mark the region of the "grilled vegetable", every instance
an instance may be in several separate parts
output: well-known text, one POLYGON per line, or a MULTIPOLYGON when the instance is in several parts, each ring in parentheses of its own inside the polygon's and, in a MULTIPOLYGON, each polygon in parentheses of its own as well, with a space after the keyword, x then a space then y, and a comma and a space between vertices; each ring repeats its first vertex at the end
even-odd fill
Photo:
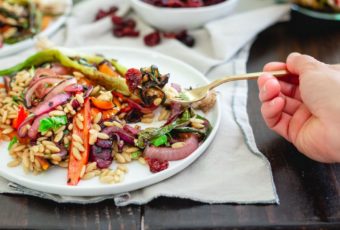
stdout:
MULTIPOLYGON (((74 54, 69 55, 59 50, 55 49, 47 49, 39 52, 33 55, 28 58, 23 62, 19 64, 4 70, 0 70, 0 76, 11 75, 21 70, 33 67, 37 67, 47 62, 60 62, 63 66, 72 68, 83 73, 86 77, 110 90, 115 90, 125 95, 130 95, 130 92, 126 83, 125 79, 121 77, 113 77, 99 71, 97 69, 95 65, 105 60, 104 58, 97 56, 93 56, 74 54), (80 57, 90 63, 94 66, 87 66, 80 63, 79 61, 80 57)), ((127 70, 115 61, 115 60, 111 60, 112 65, 119 71, 125 71, 127 70)))

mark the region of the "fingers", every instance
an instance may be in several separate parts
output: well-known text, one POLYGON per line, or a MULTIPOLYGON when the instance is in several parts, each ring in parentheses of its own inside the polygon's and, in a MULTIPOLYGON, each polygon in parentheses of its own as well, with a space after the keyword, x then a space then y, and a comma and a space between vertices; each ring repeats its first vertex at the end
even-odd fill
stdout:
POLYGON ((300 75, 306 72, 313 71, 322 68, 327 65, 323 63, 310 56, 297 53, 291 53, 287 58, 287 68, 289 72, 298 75, 300 75))
POLYGON ((306 123, 307 121, 311 116, 311 114, 308 108, 303 104, 301 104, 297 110, 295 112, 290 121, 290 123, 288 129, 288 135, 290 140, 294 142, 297 138, 297 136, 300 131, 306 123))
POLYGON ((271 62, 269 63, 268 63, 264 66, 263 71, 269 71, 284 70, 286 69, 286 63, 280 62, 271 62))
POLYGON ((262 103, 261 112, 267 126, 288 140, 288 130, 289 122, 291 118, 291 116, 283 112, 285 104, 285 103, 284 99, 280 97, 277 97, 269 101, 262 103))
POLYGON ((268 101, 279 95, 280 93, 281 88, 279 82, 273 77, 269 74, 264 74, 264 75, 260 77, 258 82, 260 89, 259 98, 261 102, 268 101))
MULTIPOLYGON (((258 85, 260 92, 260 97, 259 97, 261 101, 266 100, 263 96, 264 92, 268 91, 275 96, 279 95, 279 92, 276 91, 279 89, 283 95, 294 98, 300 101, 301 101, 301 97, 299 87, 298 85, 283 81, 281 81, 274 77, 270 74, 266 73, 264 74, 258 78, 258 85), (264 85, 268 82, 270 82, 265 88, 264 85)), ((271 97, 270 99, 274 97, 271 95, 266 95, 271 97)))

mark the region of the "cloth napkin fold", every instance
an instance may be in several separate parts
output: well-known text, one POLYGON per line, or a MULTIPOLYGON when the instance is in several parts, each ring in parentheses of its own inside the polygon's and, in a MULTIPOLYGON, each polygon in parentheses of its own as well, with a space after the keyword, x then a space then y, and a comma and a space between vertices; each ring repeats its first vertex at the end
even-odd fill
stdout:
MULTIPOLYGON (((279 203, 269 162, 257 149, 252 130, 249 123, 246 109, 247 95, 247 81, 240 81, 221 86, 218 90, 222 109, 222 120, 217 135, 205 153, 197 160, 183 171, 168 179, 158 183, 136 191, 117 195, 86 197, 73 197, 48 194, 29 189, 0 178, 0 193, 9 193, 31 195, 60 202, 83 203, 91 203, 113 198, 116 205, 143 204, 159 196, 176 197, 211 203, 222 203, 226 202, 239 203, 279 203)), ((179 59, 193 66, 203 73, 211 80, 229 74, 245 73, 248 55, 251 42, 259 32, 281 19, 288 11, 289 7, 285 5, 276 5, 268 0, 240 0, 239 6, 232 15, 209 23, 201 29, 190 31, 196 40, 195 48, 189 48, 176 40, 171 39, 163 40, 161 44, 153 48, 146 48, 143 43, 143 35, 152 31, 129 7, 128 1, 120 0, 102 0, 100 5, 96 0, 89 0, 75 6, 65 28, 51 38, 56 44, 68 47, 99 45, 116 46, 126 46, 145 49, 151 49, 179 59), (135 19, 142 35, 138 38, 130 38, 118 39, 113 37, 111 32, 112 26, 109 17, 93 23, 93 19, 98 9, 113 5, 119 6, 119 15, 126 15, 135 19)), ((0 59, 0 65, 4 67, 9 66, 17 60, 19 56, 0 59)), ((24 52, 20 59, 34 51, 30 50, 24 52)))

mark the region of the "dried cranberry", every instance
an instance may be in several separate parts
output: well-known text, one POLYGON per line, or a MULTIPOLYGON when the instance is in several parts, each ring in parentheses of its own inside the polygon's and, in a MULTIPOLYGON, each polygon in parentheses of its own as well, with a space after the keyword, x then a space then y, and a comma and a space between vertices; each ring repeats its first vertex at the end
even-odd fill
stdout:
POLYGON ((136 23, 135 20, 131 19, 128 19, 124 21, 124 25, 125 27, 134 28, 136 27, 136 23))
POLYGON ((115 6, 110 7, 107 11, 106 11, 102 9, 100 9, 97 13, 95 17, 95 21, 99 20, 110 15, 112 15, 119 9, 115 6))
POLYGON ((176 35, 176 39, 180 41, 184 44, 189 47, 193 47, 195 43, 195 41, 193 37, 191 35, 187 34, 187 32, 188 31, 184 30, 182 31, 176 35))
POLYGON ((112 23, 115 25, 122 25, 123 23, 123 18, 115 15, 114 14, 111 18, 112 23))
POLYGON ((107 16, 107 14, 104 10, 100 9, 97 13, 95 17, 95 21, 99 20, 107 16))
POLYGON ((124 27, 122 30, 124 36, 129 37, 138 37, 139 35, 139 31, 134 30, 133 28, 128 27, 124 27))
POLYGON ((158 31, 154 31, 156 32, 153 32, 144 36, 144 43, 148 46, 154 46, 159 44, 161 40, 160 33, 158 31))
POLYGON ((116 37, 123 37, 124 36, 123 29, 121 28, 114 28, 113 31, 113 35, 116 37))
POLYGON ((125 74, 125 77, 130 90, 130 91, 134 91, 141 83, 142 79, 142 75, 140 71, 140 70, 134 68, 129 68, 125 74))
POLYGON ((117 10, 118 12, 118 7, 114 6, 113 6, 111 7, 110 7, 108 12, 111 14, 114 14, 117 10))
POLYGON ((147 162, 149 166, 149 168, 152 173, 156 173, 166 169, 168 168, 169 162, 167 161, 161 161, 157 159, 152 159, 148 158, 147 161, 147 162))

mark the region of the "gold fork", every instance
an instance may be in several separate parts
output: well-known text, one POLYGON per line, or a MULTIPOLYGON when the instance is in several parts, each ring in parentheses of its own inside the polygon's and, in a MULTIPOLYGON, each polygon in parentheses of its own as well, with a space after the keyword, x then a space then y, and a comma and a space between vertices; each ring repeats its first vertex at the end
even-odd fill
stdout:
MULTIPOLYGON (((171 98, 169 98, 173 101, 186 104, 194 103, 203 99, 206 97, 210 90, 224 83, 232 81, 241 80, 245 80, 256 79, 265 72, 255 72, 256 73, 251 73, 239 75, 227 76, 213 81, 207 85, 196 88, 189 90, 182 91, 177 97, 171 98)), ((275 76, 275 77, 279 77, 287 75, 289 73, 285 70, 282 70, 278 71, 270 71, 266 72, 271 74, 275 76)))

